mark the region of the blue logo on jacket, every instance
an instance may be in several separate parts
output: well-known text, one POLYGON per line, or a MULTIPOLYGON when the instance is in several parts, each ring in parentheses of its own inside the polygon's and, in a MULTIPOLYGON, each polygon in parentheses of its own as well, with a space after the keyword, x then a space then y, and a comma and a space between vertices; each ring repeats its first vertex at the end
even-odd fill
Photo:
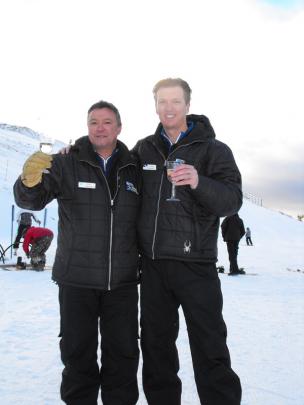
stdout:
POLYGON ((136 188, 133 184, 132 182, 126 181, 126 191, 134 192, 134 193, 138 195, 138 192, 136 188))

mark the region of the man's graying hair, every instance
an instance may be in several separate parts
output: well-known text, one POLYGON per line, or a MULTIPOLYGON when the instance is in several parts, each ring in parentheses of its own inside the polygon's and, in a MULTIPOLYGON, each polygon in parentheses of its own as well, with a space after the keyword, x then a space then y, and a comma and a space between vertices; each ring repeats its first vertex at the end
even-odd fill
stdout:
POLYGON ((93 110, 106 108, 110 110, 115 114, 118 126, 121 126, 121 119, 120 114, 118 110, 113 104, 106 101, 100 100, 100 101, 94 104, 90 107, 88 111, 88 116, 93 110))
POLYGON ((155 102, 157 98, 157 93, 160 88, 165 87, 173 87, 178 86, 182 88, 184 93, 184 96, 186 104, 190 104, 191 94, 192 90, 187 82, 180 78, 168 78, 160 80, 156 83, 153 89, 153 91, 155 102))

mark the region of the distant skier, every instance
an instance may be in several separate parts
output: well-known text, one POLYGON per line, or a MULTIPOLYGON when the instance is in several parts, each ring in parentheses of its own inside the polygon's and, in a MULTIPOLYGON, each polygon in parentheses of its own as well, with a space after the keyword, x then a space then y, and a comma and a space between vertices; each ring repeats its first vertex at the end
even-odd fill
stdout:
POLYGON ((46 258, 45 253, 48 249, 53 239, 53 233, 50 229, 46 228, 38 227, 30 227, 26 232, 25 237, 24 235, 23 249, 26 254, 28 258, 31 258, 31 266, 38 270, 43 270, 46 262, 46 258), (31 250, 29 247, 31 244, 31 250))
POLYGON ((239 269, 237 261, 238 247, 240 239, 244 236, 245 232, 244 224, 242 220, 238 214, 234 214, 225 218, 221 225, 222 235, 224 240, 227 244, 227 248, 229 257, 230 265, 230 270, 229 275, 245 274, 244 270, 239 269))
POLYGON ((40 225, 40 220, 35 216, 34 211, 21 209, 18 213, 17 218, 18 227, 17 234, 16 238, 13 245, 14 253, 14 255, 17 255, 17 253, 19 246, 21 238, 25 235, 25 233, 29 227, 31 227, 32 223, 32 219, 33 217, 34 221, 40 225))
POLYGON ((246 242, 248 246, 253 246, 253 244, 251 238, 251 231, 249 227, 246 227, 245 238, 246 236, 246 242))

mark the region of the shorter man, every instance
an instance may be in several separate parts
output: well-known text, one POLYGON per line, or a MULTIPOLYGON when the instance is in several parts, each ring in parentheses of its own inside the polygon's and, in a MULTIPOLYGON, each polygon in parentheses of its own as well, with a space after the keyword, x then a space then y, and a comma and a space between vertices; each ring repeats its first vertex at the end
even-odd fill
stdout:
POLYGON ((228 256, 229 254, 230 270, 229 275, 245 274, 244 270, 239 269, 237 261, 238 249, 240 239, 244 236, 245 232, 244 225, 242 220, 237 213, 233 215, 226 217, 222 223, 221 227, 223 239, 227 244, 228 256))
POLYGON ((30 227, 26 232, 25 237, 24 235, 23 249, 27 256, 31 258, 31 266, 37 270, 43 270, 46 262, 46 258, 45 253, 48 249, 52 241, 53 237, 53 233, 50 229, 37 227, 30 227), (29 249, 29 245, 31 245, 31 249, 29 249))
POLYGON ((13 245, 14 253, 14 255, 17 255, 17 250, 18 252, 19 245, 21 238, 23 238, 28 228, 31 227, 32 223, 32 219, 33 217, 34 221, 40 225, 40 221, 35 215, 33 211, 21 209, 18 213, 17 218, 18 227, 17 234, 16 238, 13 245))
POLYGON ((117 139, 122 129, 120 113, 112 103, 101 100, 90 107, 86 115, 88 135, 78 140, 67 156, 59 154, 49 156, 39 151, 28 158, 14 187, 16 203, 20 206, 41 211, 51 200, 57 199, 59 215, 57 251, 52 271, 52 279, 58 284, 60 311, 60 342, 61 358, 65 368, 62 373, 61 394, 62 401, 68 405, 97 405, 100 388, 103 405, 136 405, 139 396, 137 374, 139 358, 138 337, 138 303, 139 259, 136 234, 136 224, 140 203, 140 181, 137 163, 126 146, 117 139))

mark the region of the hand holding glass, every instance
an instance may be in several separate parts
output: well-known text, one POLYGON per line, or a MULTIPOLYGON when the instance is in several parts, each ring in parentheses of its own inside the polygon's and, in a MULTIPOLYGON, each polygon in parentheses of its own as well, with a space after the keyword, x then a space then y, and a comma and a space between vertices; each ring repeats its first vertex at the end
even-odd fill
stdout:
POLYGON ((166 201, 180 201, 176 196, 176 188, 175 184, 172 180, 171 175, 172 173, 175 169, 178 166, 185 163, 185 161, 181 159, 177 159, 173 161, 168 161, 166 162, 167 174, 168 180, 172 183, 171 196, 171 197, 166 199, 166 201))

